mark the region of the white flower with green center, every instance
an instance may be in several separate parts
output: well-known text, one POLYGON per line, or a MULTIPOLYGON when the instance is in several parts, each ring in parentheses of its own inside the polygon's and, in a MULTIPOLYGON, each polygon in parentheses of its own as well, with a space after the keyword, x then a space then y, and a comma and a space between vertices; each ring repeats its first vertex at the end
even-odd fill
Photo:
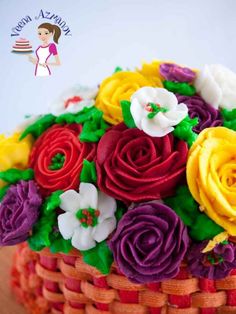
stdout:
POLYGON ((181 122, 188 114, 188 110, 187 106, 183 103, 178 104, 178 101, 174 93, 170 92, 164 88, 142 87, 134 93, 131 97, 131 104, 130 108, 131 114, 134 120, 136 127, 143 131, 147 134, 153 137, 162 137, 169 133, 173 131, 175 126, 181 122))
POLYGON ((79 193, 74 190, 69 190, 60 195, 60 208, 66 212, 58 216, 58 225, 60 233, 65 240, 71 239, 72 243, 72 246, 79 250, 83 251, 88 250, 96 246, 96 242, 101 242, 106 239, 109 235, 116 227, 116 223, 115 212, 117 207, 115 199, 98 190, 92 183, 80 183, 79 193))
POLYGON ((95 98, 97 94, 98 90, 98 88, 92 88, 81 86, 79 85, 67 90, 50 106, 50 111, 54 116, 58 116, 62 114, 69 113, 75 114, 81 111, 86 107, 88 108, 92 107, 95 103, 95 98))

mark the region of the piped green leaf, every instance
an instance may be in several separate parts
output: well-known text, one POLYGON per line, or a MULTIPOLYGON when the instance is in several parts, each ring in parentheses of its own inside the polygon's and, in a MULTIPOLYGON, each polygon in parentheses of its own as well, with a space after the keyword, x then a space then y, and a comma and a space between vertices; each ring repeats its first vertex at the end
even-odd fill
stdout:
POLYGON ((180 82, 168 81, 167 80, 163 82, 164 87, 169 91, 170 91, 176 94, 184 95, 188 96, 192 96, 196 94, 196 90, 194 86, 184 82, 180 82))
POLYGON ((86 251, 81 251, 82 255, 83 255, 83 259, 85 263, 94 267, 98 269, 101 273, 105 275, 109 274, 111 266, 113 262, 113 255, 106 242, 107 241, 104 241, 100 243, 97 243, 96 247, 86 251))
POLYGON ((48 213, 52 212, 59 207, 61 202, 60 197, 60 195, 64 192, 60 190, 58 190, 54 192, 49 196, 48 196, 42 206, 42 210, 44 213, 48 213))
POLYGON ((19 170, 21 169, 12 168, 5 171, 0 172, 0 179, 1 179, 6 182, 12 184, 14 184, 21 180, 28 181, 28 180, 32 180, 34 177, 34 173, 33 169, 19 170))
POLYGON ((124 70, 120 67, 118 66, 117 66, 114 71, 114 73, 120 72, 124 70))
POLYGON ((223 109, 221 110, 221 114, 223 118, 223 126, 233 130, 236 131, 236 109, 231 110, 223 109))
POLYGON ((40 218, 34 226, 32 232, 32 234, 28 240, 28 243, 31 249, 35 251, 41 251, 43 248, 48 247, 51 245, 50 235, 53 231, 53 228, 56 226, 57 222, 57 216, 55 211, 51 211, 46 216, 43 212, 40 218))
POLYGON ((222 228, 213 221, 204 213, 199 211, 199 206, 192 196, 187 186, 181 186, 176 190, 176 194, 174 196, 164 199, 165 204, 172 208, 181 219, 185 225, 189 228, 189 233, 191 238, 196 241, 210 240, 211 239, 218 234, 224 231, 222 228))
POLYGON ((48 114, 43 116, 36 121, 25 129, 23 133, 21 134, 20 139, 20 140, 24 139, 27 135, 31 134, 35 139, 37 138, 51 126, 55 123, 56 117, 51 114, 48 114))
POLYGON ((85 159, 83 161, 83 165, 82 170, 80 176, 80 180, 81 182, 90 183, 96 183, 97 181, 97 176, 95 162, 93 161, 91 162, 85 159))
POLYGON ((123 119, 124 119, 124 123, 125 123, 127 127, 131 128, 135 128, 136 126, 130 110, 131 102, 127 100, 123 100, 119 103, 121 104, 123 119))
POLYGON ((188 115, 174 128, 173 135, 178 138, 187 142, 188 146, 191 147, 193 143, 196 139, 198 135, 193 131, 193 127, 197 125, 198 123, 198 118, 191 119, 188 115))

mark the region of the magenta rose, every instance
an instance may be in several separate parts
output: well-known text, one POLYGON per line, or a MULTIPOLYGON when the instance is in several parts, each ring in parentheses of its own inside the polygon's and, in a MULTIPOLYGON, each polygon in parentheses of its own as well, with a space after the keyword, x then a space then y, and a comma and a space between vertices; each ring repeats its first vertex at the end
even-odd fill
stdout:
POLYGON ((122 123, 111 128, 101 139, 98 145, 97 154, 97 163, 96 163, 98 178, 98 185, 100 190, 115 198, 123 201, 128 204, 132 202, 140 202, 150 200, 160 199, 173 194, 176 186, 180 183, 185 176, 185 171, 188 149, 187 144, 183 141, 175 138, 171 133, 163 137, 151 137, 140 130, 135 128, 129 129, 122 123))

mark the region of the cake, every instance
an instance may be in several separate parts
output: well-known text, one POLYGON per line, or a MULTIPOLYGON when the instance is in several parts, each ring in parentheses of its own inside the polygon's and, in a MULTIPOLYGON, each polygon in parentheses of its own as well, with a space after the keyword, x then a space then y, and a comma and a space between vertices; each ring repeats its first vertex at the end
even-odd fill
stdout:
POLYGON ((28 53, 33 52, 32 47, 29 41, 30 40, 28 40, 24 38, 19 38, 21 39, 16 40, 14 46, 13 44, 12 52, 17 53, 28 53))
POLYGON ((54 102, 46 114, 28 119, 9 137, 1 135, 0 143, 0 246, 17 245, 12 270, 12 290, 31 314, 55 313, 60 314, 163 314, 197 314, 236 313, 236 129, 236 74, 222 65, 206 65, 201 71, 171 62, 154 61, 134 70, 126 71, 119 67, 96 88, 76 86, 67 91, 54 102))

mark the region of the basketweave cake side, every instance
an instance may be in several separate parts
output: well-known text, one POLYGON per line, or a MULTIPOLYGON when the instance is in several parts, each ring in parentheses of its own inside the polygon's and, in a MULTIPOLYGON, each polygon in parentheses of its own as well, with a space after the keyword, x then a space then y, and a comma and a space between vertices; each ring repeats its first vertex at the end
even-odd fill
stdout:
POLYGON ((134 314, 182 313, 191 314, 236 313, 236 105, 236 74, 222 65, 207 65, 200 71, 170 62, 154 61, 134 70, 124 70, 119 67, 96 88, 77 86, 65 92, 52 104, 47 114, 29 117, 9 136, 0 136, 0 246, 18 245, 12 267, 12 286, 15 293, 31 314, 45 313, 134 314))

